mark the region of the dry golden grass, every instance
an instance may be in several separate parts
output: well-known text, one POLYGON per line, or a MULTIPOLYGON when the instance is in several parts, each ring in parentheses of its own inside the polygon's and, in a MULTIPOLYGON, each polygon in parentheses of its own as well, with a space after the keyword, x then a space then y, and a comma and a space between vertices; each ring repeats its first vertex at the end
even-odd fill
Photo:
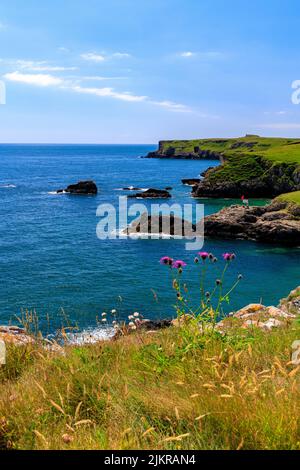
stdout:
POLYGON ((63 357, 31 345, 24 348, 9 347, 7 367, 0 369, 0 448, 29 449, 300 449, 300 398, 299 394, 300 368, 291 363, 292 342, 300 338, 300 325, 296 324, 289 328, 265 334, 258 331, 244 332, 242 337, 237 333, 225 339, 220 336, 197 336, 188 326, 161 331, 154 335, 140 334, 131 335, 114 342, 81 347, 68 347, 63 357))

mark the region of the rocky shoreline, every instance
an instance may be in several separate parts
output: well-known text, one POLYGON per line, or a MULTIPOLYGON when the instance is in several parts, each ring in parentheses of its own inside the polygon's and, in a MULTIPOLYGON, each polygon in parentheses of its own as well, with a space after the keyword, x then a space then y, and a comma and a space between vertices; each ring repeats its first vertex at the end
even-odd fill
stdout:
POLYGON ((296 164, 279 164, 273 165, 268 161, 258 157, 253 159, 250 163, 245 161, 243 170, 244 176, 235 174, 236 168, 230 168, 234 165, 229 162, 212 169, 206 172, 203 179, 193 188, 192 197, 227 198, 240 198, 243 194, 250 198, 273 198, 281 194, 300 190, 300 167, 296 164), (256 174, 251 178, 251 172, 256 174))
MULTIPOLYGON (((261 304, 250 304, 235 312, 231 313, 217 323, 214 327, 218 331, 223 335, 228 334, 234 327, 243 330, 258 328, 269 333, 272 329, 288 327, 298 318, 300 318, 300 286, 290 292, 286 298, 282 299, 277 307, 273 306, 265 306, 261 304)), ((41 341, 27 333, 25 329, 15 326, 0 326, 0 341, 2 341, 7 345, 12 344, 18 347, 32 345, 41 341)), ((193 318, 189 315, 185 315, 179 318, 158 320, 143 319, 137 322, 137 330, 144 331, 148 334, 155 333, 166 328, 175 327, 177 328, 188 322, 193 318)), ((81 346, 82 345, 105 341, 115 341, 127 334, 134 334, 136 333, 125 328, 125 330, 121 329, 105 339, 99 339, 99 335, 94 338, 92 331, 88 334, 82 336, 81 346)), ((56 343, 45 339, 42 341, 44 349, 55 354, 64 354, 64 348, 56 343)), ((199 323, 199 328, 208 331, 213 328, 213 325, 208 323, 204 326, 199 323)), ((65 344, 69 346, 76 343, 65 344)))
POLYGON ((235 205, 223 209, 217 213, 206 217, 204 224, 206 236, 214 238, 231 239, 239 239, 250 240, 268 243, 275 243, 288 246, 300 246, 300 206, 274 200, 270 205, 262 207, 250 207, 235 205))

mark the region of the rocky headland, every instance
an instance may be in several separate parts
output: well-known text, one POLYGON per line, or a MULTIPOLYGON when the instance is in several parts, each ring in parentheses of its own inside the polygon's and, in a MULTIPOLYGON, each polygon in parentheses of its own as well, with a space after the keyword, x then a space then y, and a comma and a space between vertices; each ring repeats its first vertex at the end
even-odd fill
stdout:
POLYGON ((213 238, 255 240, 255 241, 280 244, 288 246, 300 246, 300 205, 278 200, 274 200, 270 205, 259 207, 248 207, 239 205, 235 205, 223 209, 217 213, 206 217, 204 225, 205 229, 205 235, 213 238))
MULTIPOLYGON (((174 145, 172 141, 159 141, 159 147, 157 151, 149 152, 145 158, 176 159, 202 160, 220 160, 221 156, 219 152, 209 149, 202 149, 199 145, 195 145, 188 149, 179 148, 176 144, 174 145)), ((187 143, 190 141, 179 141, 182 142, 187 143)))

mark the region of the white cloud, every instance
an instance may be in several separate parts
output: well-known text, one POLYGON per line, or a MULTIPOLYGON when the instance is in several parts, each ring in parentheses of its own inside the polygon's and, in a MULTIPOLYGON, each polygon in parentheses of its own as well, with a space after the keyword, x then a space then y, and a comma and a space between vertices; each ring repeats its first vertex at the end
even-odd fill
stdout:
POLYGON ((57 66, 49 65, 46 61, 34 62, 36 61, 17 60, 14 65, 21 68, 22 69, 39 72, 47 72, 72 71, 77 70, 77 67, 71 67, 57 66))
MULTIPOLYGON (((137 95, 128 91, 120 92, 111 87, 104 87, 100 88, 96 87, 84 87, 79 84, 82 80, 81 76, 77 79, 67 80, 48 74, 36 74, 22 73, 18 71, 5 74, 4 78, 9 81, 42 87, 48 87, 52 86, 63 90, 67 90, 82 94, 86 94, 101 97, 106 97, 127 102, 144 102, 176 112, 191 112, 190 108, 185 105, 166 100, 162 101, 155 101, 145 95, 137 95)), ((105 77, 84 77, 88 79, 94 79, 96 78, 100 80, 105 79, 105 77)))
POLYGON ((129 53, 125 52, 116 52, 111 54, 107 54, 103 53, 99 54, 94 52, 90 52, 86 53, 80 55, 81 58, 87 61, 97 63, 103 62, 103 61, 115 58, 123 59, 126 58, 130 58, 131 56, 129 53))
POLYGON ((80 56, 81 58, 87 61, 98 63, 103 62, 105 59, 106 58, 102 55, 91 52, 89 53, 85 53, 80 56))
POLYGON ((176 103, 171 101, 166 100, 164 101, 151 101, 152 104, 169 109, 170 110, 180 112, 191 112, 190 108, 189 108, 185 105, 176 103))
POLYGON ((275 115, 279 116, 286 115, 287 113, 287 111, 282 110, 280 111, 273 111, 275 112, 269 111, 265 111, 264 114, 267 115, 275 115))
POLYGON ((194 52, 190 51, 187 51, 176 54, 180 57, 185 58, 197 58, 203 60, 210 60, 223 59, 227 56, 222 52, 218 51, 202 51, 194 52))
POLYGON ((0 22, 0 31, 3 30, 5 30, 7 27, 7 25, 2 22, 0 22))
POLYGON ((58 51, 65 53, 69 53, 70 51, 71 50, 63 46, 60 47, 58 47, 58 51))
POLYGON ((112 56, 118 58, 129 58, 132 56, 128 53, 127 53, 115 52, 117 53, 113 53, 112 56))
POLYGON ((138 96, 128 92, 117 92, 112 88, 107 87, 103 88, 90 88, 78 86, 72 86, 71 89, 79 93, 89 94, 97 96, 105 97, 109 97, 117 99, 124 101, 135 102, 139 102, 147 100, 147 96, 138 96))
POLYGON ((83 76, 85 77, 80 77, 80 81, 97 81, 114 80, 123 80, 127 79, 127 77, 117 76, 113 77, 95 76, 83 76))
POLYGON ((17 71, 16 72, 8 73, 4 75, 5 79, 10 81, 43 87, 54 86, 58 86, 63 84, 63 80, 48 74, 24 74, 17 71))
POLYGON ((185 58, 189 58, 193 57, 197 55, 196 53, 189 51, 185 51, 187 52, 183 52, 179 54, 180 56, 185 58))

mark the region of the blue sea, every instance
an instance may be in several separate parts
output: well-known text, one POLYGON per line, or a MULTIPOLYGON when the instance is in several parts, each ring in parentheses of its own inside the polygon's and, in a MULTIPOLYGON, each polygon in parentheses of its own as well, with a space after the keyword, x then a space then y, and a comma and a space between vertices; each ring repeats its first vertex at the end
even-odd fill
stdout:
MULTIPOLYGON (((58 329, 67 317, 82 329, 97 327, 97 318, 102 312, 117 309, 122 319, 137 310, 147 318, 165 318, 174 316, 174 300, 169 269, 159 264, 159 259, 166 255, 186 261, 188 265, 182 275, 192 302, 197 305, 199 297, 199 268, 193 264, 195 253, 185 250, 185 240, 165 240, 119 239, 100 241, 95 234, 99 219, 96 215, 97 206, 104 203, 117 204, 119 196, 126 194, 117 189, 129 186, 163 188, 172 186, 172 202, 204 204, 207 215, 237 201, 227 200, 192 200, 190 196, 191 188, 181 185, 181 179, 198 177, 207 167, 216 165, 215 161, 189 161, 144 159, 140 158, 156 147, 152 145, 0 145, 0 282, 1 287, 0 306, 0 325, 12 321, 24 310, 35 310, 40 320, 40 327, 46 331, 50 317, 50 329, 58 329), (57 195, 52 192, 84 179, 93 179, 100 190, 96 197, 57 195)), ((206 240, 204 249, 215 254, 221 260, 213 269, 209 270, 206 290, 210 290, 223 266, 222 255, 225 251, 236 252, 237 258, 229 269, 225 284, 230 286, 240 272, 244 279, 231 297, 227 312, 255 301, 277 305, 279 300, 300 283, 300 250, 241 241, 206 240)), ((261 205, 267 201, 250 201, 261 205)))

